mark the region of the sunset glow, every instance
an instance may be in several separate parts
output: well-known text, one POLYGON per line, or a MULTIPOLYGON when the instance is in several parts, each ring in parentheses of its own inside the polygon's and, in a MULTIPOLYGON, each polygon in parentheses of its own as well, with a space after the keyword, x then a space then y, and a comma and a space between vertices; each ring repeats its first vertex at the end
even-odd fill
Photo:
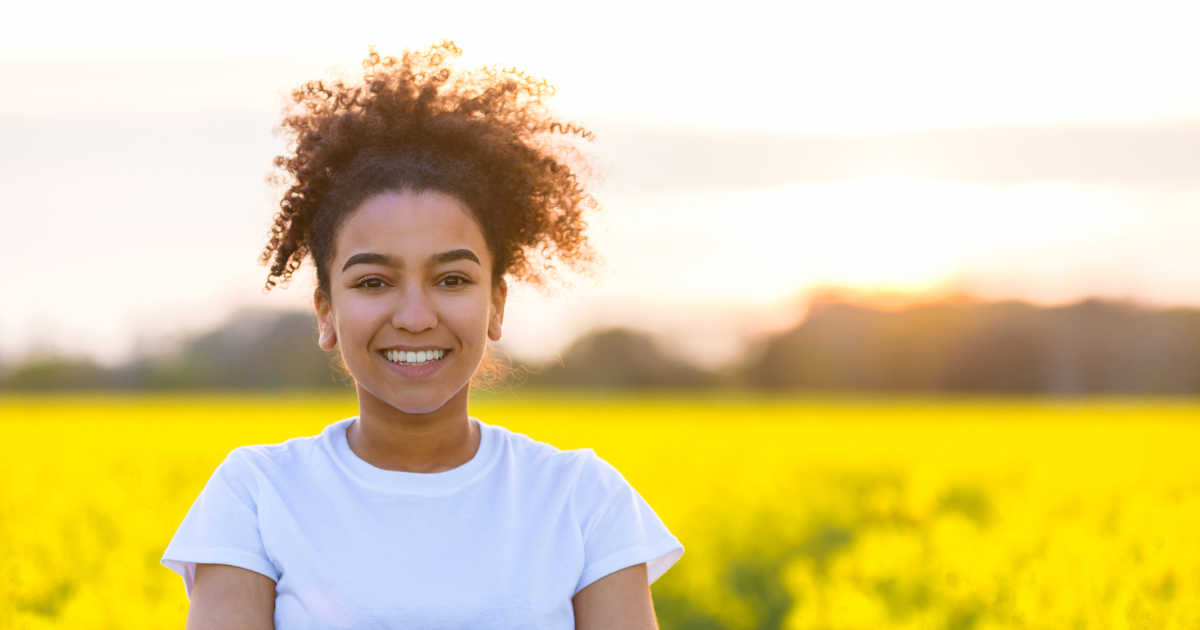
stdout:
POLYGON ((262 298, 263 271, 254 262, 277 197, 262 181, 282 144, 270 134, 287 88, 337 67, 352 75, 370 43, 389 54, 451 36, 465 50, 464 65, 501 63, 549 78, 558 89, 553 105, 597 130, 596 156, 609 177, 597 191, 605 209, 591 221, 606 266, 555 307, 530 294, 512 308, 539 312, 514 322, 509 338, 513 351, 545 356, 588 327, 615 324, 676 331, 684 314, 694 327, 748 327, 730 339, 796 320, 809 293, 827 286, 919 296, 957 293, 1055 303, 1095 296, 1160 304, 1200 304, 1200 207, 1200 84, 1189 79, 1200 45, 1193 32, 1200 10, 1182 3, 1024 2, 974 6, 955 2, 742 4, 733 12, 683 12, 669 3, 587 6, 467 4, 451 30, 439 5, 375 4, 336 14, 315 3, 211 3, 200 7, 126 2, 117 5, 22 3, 0 29, 0 112, 2 211, 13 235, 0 250, 0 285, 10 298, 0 313, 0 359, 50 347, 112 359, 127 354, 137 341, 210 327, 238 307, 308 308, 307 286, 262 298), (46 279, 70 278, 74 293, 46 279), (68 256, 42 257, 50 243, 68 256), (19 271, 38 258, 38 274, 19 271))

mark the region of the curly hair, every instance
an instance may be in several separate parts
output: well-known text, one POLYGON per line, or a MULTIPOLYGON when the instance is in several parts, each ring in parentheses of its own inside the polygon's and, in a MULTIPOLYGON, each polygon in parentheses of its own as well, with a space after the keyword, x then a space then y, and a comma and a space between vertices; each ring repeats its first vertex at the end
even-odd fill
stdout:
POLYGON ((317 290, 329 295, 330 281, 328 267, 338 230, 346 218, 366 199, 389 192, 439 192, 456 197, 470 209, 481 228, 493 260, 493 284, 506 276, 540 285, 556 260, 577 270, 593 258, 584 233, 583 211, 598 206, 579 181, 588 168, 574 141, 593 139, 590 131, 552 117, 545 103, 555 90, 543 80, 500 66, 469 71, 454 68, 452 62, 462 53, 451 41, 444 41, 419 52, 405 51, 401 57, 382 57, 371 47, 361 83, 312 81, 294 90, 281 129, 289 139, 291 155, 275 157, 275 164, 282 172, 273 181, 288 185, 260 260, 271 267, 264 291, 289 280, 307 256, 311 256, 317 275, 317 290))

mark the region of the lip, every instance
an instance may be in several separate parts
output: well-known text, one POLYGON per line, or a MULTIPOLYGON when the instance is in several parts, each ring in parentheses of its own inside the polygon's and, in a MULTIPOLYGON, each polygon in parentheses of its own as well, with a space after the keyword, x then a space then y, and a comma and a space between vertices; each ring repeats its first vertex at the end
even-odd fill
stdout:
POLYGON ((446 350, 448 353, 450 349, 443 346, 425 345, 418 346, 414 345, 404 345, 395 345, 379 348, 376 352, 381 352, 390 350, 403 351, 410 351, 415 352, 419 351, 440 350, 446 350))
POLYGON ((396 373, 407 378, 419 378, 431 375, 440 369, 445 361, 453 354, 453 350, 436 346, 406 346, 398 345, 384 348, 375 353, 377 357, 396 373), (387 350, 408 351, 444 350, 445 354, 442 359, 421 365, 402 365, 391 362, 383 355, 387 350))

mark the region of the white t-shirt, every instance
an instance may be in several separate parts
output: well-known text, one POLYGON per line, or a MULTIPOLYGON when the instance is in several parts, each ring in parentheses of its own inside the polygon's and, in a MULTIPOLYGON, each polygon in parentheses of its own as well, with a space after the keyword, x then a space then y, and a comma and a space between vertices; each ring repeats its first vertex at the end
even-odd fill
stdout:
POLYGON ((589 449, 565 451, 475 419, 482 432, 476 456, 455 470, 428 474, 388 471, 371 466, 353 453, 345 435, 352 418, 331 424, 318 436, 292 439, 280 444, 237 448, 220 464, 187 514, 161 560, 182 576, 190 596, 196 563, 227 564, 258 572, 276 581, 275 626, 277 630, 320 628, 574 628, 572 596, 595 580, 623 568, 646 562, 650 582, 666 571, 684 553, 681 544, 619 472, 589 449))

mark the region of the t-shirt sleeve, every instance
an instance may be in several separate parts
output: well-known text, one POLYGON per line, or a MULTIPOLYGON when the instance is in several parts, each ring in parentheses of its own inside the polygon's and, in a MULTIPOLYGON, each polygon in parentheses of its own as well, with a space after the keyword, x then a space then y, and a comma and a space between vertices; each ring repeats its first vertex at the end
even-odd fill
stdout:
POLYGON ((262 477, 257 474, 246 450, 240 448, 234 450, 217 468, 189 510, 168 546, 162 558, 163 564, 182 576, 189 598, 192 588, 197 564, 224 564, 251 570, 278 581, 280 574, 266 553, 260 532, 258 516, 259 481, 262 477))
POLYGON ((576 514, 584 541, 584 567, 576 589, 576 593, 600 578, 622 569, 646 562, 649 582, 654 582, 683 555, 683 547, 648 504, 617 470, 589 449, 584 449, 582 467, 574 496, 576 514))

